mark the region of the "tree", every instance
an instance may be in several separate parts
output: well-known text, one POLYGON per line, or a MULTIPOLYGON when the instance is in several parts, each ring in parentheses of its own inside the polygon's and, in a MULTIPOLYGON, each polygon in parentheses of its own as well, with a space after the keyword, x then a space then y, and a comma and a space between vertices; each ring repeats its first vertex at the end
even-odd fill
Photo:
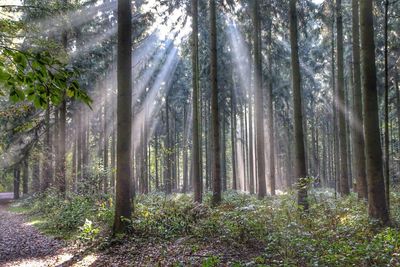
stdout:
POLYGON ((385 189, 383 173, 382 155, 379 126, 376 73, 375 54, 374 28, 373 23, 373 0, 364 0, 360 2, 360 13, 361 53, 362 84, 364 99, 363 97, 364 123, 365 149, 366 163, 366 172, 368 184, 368 212, 370 217, 379 220, 384 224, 389 221, 389 215, 385 197, 385 189))
POLYGON ((200 175, 200 156, 201 154, 199 140, 199 131, 200 133, 199 124, 199 79, 198 60, 199 62, 198 49, 198 0, 192 0, 191 4, 192 6, 192 76, 193 74, 192 83, 193 88, 192 97, 192 143, 192 173, 194 196, 194 201, 201 203, 202 201, 202 178, 200 175))
POLYGON ((128 221, 131 217, 132 210, 131 195, 131 132, 132 98, 132 28, 131 24, 132 18, 132 12, 131 1, 127 0, 118 0, 118 41, 117 64, 117 78, 118 84, 117 107, 117 157, 116 180, 116 194, 115 213, 113 230, 114 234, 126 232, 128 225, 128 221))
POLYGON ((21 167, 17 166, 15 167, 14 168, 14 178, 13 183, 14 199, 19 199, 20 197, 20 168, 21 167))
POLYGON ((294 174, 298 181, 298 204, 303 207, 304 211, 308 209, 307 192, 305 185, 301 182, 307 175, 306 167, 305 150, 304 142, 303 121, 302 96, 301 87, 301 80, 298 47, 298 34, 296 0, 290 0, 290 32, 291 54, 291 66, 293 98, 294 134, 295 149, 294 164, 294 174))
POLYGON ((265 163, 264 140, 264 108, 262 88, 262 78, 261 76, 262 72, 261 43, 261 35, 259 11, 259 5, 258 0, 254 0, 253 12, 254 34, 253 38, 254 52, 254 61, 255 65, 254 70, 255 98, 255 105, 256 127, 257 170, 257 175, 259 187, 258 188, 258 196, 261 200, 261 198, 265 197, 266 192, 265 169, 265 163))
POLYGON ((346 124, 345 98, 344 87, 344 77, 343 34, 343 26, 342 7, 341 0, 336 0, 336 10, 337 38, 337 84, 336 82, 337 90, 337 94, 338 98, 337 101, 336 106, 339 122, 339 141, 340 163, 340 184, 339 191, 342 195, 346 195, 350 194, 349 187, 347 156, 346 124))
POLYGON ((221 184, 220 151, 219 107, 218 100, 219 92, 218 88, 217 71, 217 34, 216 11, 216 4, 215 0, 210 0, 209 4, 210 6, 210 30, 211 40, 210 46, 211 50, 210 65, 211 95, 211 113, 212 151, 211 149, 212 157, 212 188, 213 194, 212 201, 213 205, 218 205, 221 201, 221 184))
POLYGON ((353 122, 351 125, 353 153, 353 169, 356 182, 356 188, 359 198, 367 199, 368 192, 367 189, 367 184, 365 170, 364 138, 363 131, 363 120, 362 103, 361 80, 360 59, 360 55, 359 10, 359 0, 352 0, 352 35, 353 41, 352 45, 353 57, 353 109, 353 122))
POLYGON ((389 206, 390 200, 390 189, 389 185, 390 181, 390 167, 389 146, 390 142, 389 137, 390 133, 389 132, 389 77, 388 54, 388 29, 389 7, 389 0, 385 0, 385 9, 384 14, 385 12, 384 21, 384 67, 385 83, 384 88, 385 86, 384 101, 384 112, 385 116, 384 123, 384 142, 385 148, 384 152, 385 156, 385 169, 384 167, 385 175, 385 185, 386 201, 389 210, 390 204, 389 206))

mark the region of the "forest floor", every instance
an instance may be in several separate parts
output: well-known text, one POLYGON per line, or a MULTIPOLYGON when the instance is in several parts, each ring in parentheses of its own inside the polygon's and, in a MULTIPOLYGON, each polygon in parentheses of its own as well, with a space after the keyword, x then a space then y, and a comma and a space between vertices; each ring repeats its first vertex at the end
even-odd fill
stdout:
POLYGON ((310 194, 311 207, 308 214, 301 212, 296 204, 295 194, 290 194, 258 200, 253 196, 231 192, 224 193, 224 202, 216 209, 209 205, 210 196, 206 194, 204 204, 193 204, 190 195, 176 194, 167 197, 158 193, 137 197, 135 201, 135 212, 131 221, 131 231, 127 235, 112 237, 110 233, 113 219, 113 198, 109 196, 86 196, 72 195, 65 199, 60 199, 57 194, 50 192, 40 195, 36 195, 10 203, 0 195, 0 266, 59 266, 200 266, 204 267, 227 266, 400 266, 400 194, 397 189, 392 195, 392 215, 393 225, 388 227, 380 227, 368 219, 364 202, 358 200, 354 194, 348 198, 334 199, 331 192, 315 191, 310 194))
POLYGON ((200 242, 189 237, 178 238, 172 241, 168 241, 157 239, 150 240, 134 239, 122 239, 105 249, 94 249, 99 243, 87 246, 81 244, 77 244, 76 240, 64 240, 61 235, 50 235, 40 227, 43 218, 41 218, 12 207, 13 201, 13 193, 0 193, 0 267, 32 267, 55 266, 59 267, 78 266, 174 266, 174 261, 187 266, 213 266, 222 259, 226 264, 230 264, 234 260, 256 257, 260 250, 254 247, 228 248, 220 242, 218 238, 211 238, 206 242, 200 242))
MULTIPOLYGON (((9 205, 12 201, 13 193, 0 193, 0 266, 5 267, 24 267, 63 266, 72 266, 78 260, 76 255, 79 251, 73 246, 67 246, 66 242, 41 233, 38 229, 34 227, 35 221, 31 221, 26 215, 8 211, 9 205)), ((88 259, 84 259, 78 266, 90 266, 88 259)))

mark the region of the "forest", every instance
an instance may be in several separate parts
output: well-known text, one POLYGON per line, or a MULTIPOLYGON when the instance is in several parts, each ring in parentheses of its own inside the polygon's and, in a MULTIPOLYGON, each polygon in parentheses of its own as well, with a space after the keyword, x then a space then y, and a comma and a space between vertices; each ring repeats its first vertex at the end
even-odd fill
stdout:
POLYGON ((400 266, 400 0, 31 0, 0 0, 0 266, 271 266, 400 266))

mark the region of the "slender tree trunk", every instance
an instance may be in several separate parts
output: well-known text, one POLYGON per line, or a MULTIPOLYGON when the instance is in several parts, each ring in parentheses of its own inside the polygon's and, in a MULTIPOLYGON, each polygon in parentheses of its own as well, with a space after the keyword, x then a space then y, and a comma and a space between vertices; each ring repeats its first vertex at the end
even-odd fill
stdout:
MULTIPOLYGON (((275 173, 275 145, 274 130, 275 132, 274 125, 274 118, 273 95, 273 89, 272 76, 268 80, 268 87, 266 91, 267 93, 267 116, 268 132, 269 146, 268 148, 270 157, 269 160, 269 164, 270 174, 268 178, 268 187, 272 196, 275 195, 276 188, 275 173)), ((268 35, 269 48, 268 51, 268 67, 270 75, 272 75, 272 20, 270 20, 268 35)))
POLYGON ((221 178, 220 153, 219 120, 219 115, 218 96, 219 94, 217 76, 217 34, 216 11, 216 0, 210 0, 210 25, 211 45, 210 43, 211 50, 210 69, 211 91, 211 116, 212 148, 211 152, 213 157, 212 158, 212 190, 213 194, 212 197, 212 201, 213 205, 218 205, 221 201, 221 178))
POLYGON ((223 114, 221 114, 222 124, 222 135, 221 142, 222 146, 221 157, 221 167, 222 185, 222 190, 225 191, 227 190, 227 182, 226 163, 226 120, 225 116, 226 112, 223 112, 223 114))
POLYGON ((362 85, 364 97, 364 130, 365 142, 366 170, 368 185, 368 209, 370 217, 379 220, 383 223, 389 222, 389 215, 385 195, 385 189, 383 173, 382 156, 379 123, 377 93, 375 55, 374 29, 373 22, 373 0, 363 0, 360 3, 361 44, 362 85))
POLYGON ((18 166, 16 167, 14 167, 14 178, 13 183, 14 199, 19 199, 20 197, 20 167, 18 166))
MULTIPOLYGON (((66 96, 66 89, 64 89, 62 99, 63 99, 60 107, 59 116, 60 114, 59 123, 59 138, 58 142, 59 148, 58 155, 59 159, 57 163, 58 167, 57 179, 58 183, 58 189, 61 195, 65 198, 66 192, 66 118, 67 109, 66 96)), ((68 45, 68 33, 65 29, 62 34, 62 44, 65 51, 67 51, 68 45)), ((68 0, 64 0, 63 3, 64 7, 68 7, 68 0)))
POLYGON ((41 173, 40 169, 41 159, 39 155, 38 154, 38 158, 35 159, 32 163, 32 191, 35 192, 39 192, 40 190, 40 181, 41 173))
POLYGON ((73 192, 77 192, 77 186, 78 182, 77 175, 77 132, 74 130, 71 135, 75 135, 73 137, 71 136, 73 138, 72 151, 72 165, 71 176, 72 188, 73 192))
MULTIPOLYGON (((400 157, 400 97, 398 72, 397 65, 395 67, 395 87, 397 107, 397 119, 398 137, 398 147, 397 152, 400 157)), ((400 173, 400 160, 398 160, 398 170, 400 173)))
POLYGON ((158 150, 159 144, 158 129, 156 129, 155 138, 155 147, 154 151, 155 163, 155 184, 156 190, 159 190, 159 152, 158 150))
MULTIPOLYGON (((304 142, 303 122, 302 99, 300 68, 298 50, 298 38, 297 19, 296 0, 290 0, 290 24, 291 56, 292 78, 294 113, 294 136, 295 146, 294 173, 295 177, 301 181, 302 178, 306 178, 307 174, 306 167, 305 151, 304 142)), ((298 204, 303 207, 304 210, 308 210, 307 189, 303 186, 299 186, 298 191, 298 204)))
POLYGON ((264 108, 262 88, 262 66, 261 43, 261 23, 259 15, 259 5, 258 0, 254 0, 253 14, 254 32, 253 43, 254 41, 254 58, 255 66, 254 73, 255 95, 256 139, 257 166, 258 188, 258 198, 261 199, 266 195, 265 166, 264 136, 264 108))
POLYGON ((342 7, 341 0, 336 0, 337 36, 337 90, 338 97, 337 110, 339 122, 339 141, 340 163, 340 186, 339 191, 341 195, 348 195, 350 192, 349 188, 348 175, 347 156, 346 123, 345 104, 344 81, 344 72, 343 31, 342 7))
POLYGON ((169 112, 170 114, 169 107, 169 98, 170 97, 166 96, 166 104, 165 102, 166 108, 165 114, 166 128, 166 142, 165 140, 166 146, 166 166, 165 164, 166 170, 164 179, 165 189, 165 193, 167 194, 171 194, 172 192, 172 185, 171 181, 172 171, 172 162, 171 158, 172 150, 171 142, 170 123, 169 112))
MULTIPOLYGON (((231 132, 231 146, 232 152, 231 156, 232 176, 232 190, 237 190, 237 171, 236 146, 236 110, 235 105, 236 105, 234 88, 232 86, 230 90, 231 96, 231 120, 230 124, 231 132)), ((232 79, 234 79, 233 75, 232 74, 232 79)))
POLYGON ((107 115, 108 117, 107 108, 107 87, 105 91, 104 106, 104 115, 103 113, 104 118, 104 122, 103 126, 104 132, 103 153, 103 170, 104 174, 103 181, 103 187, 104 193, 108 193, 109 180, 108 182, 109 174, 109 165, 108 167, 109 159, 108 160, 109 152, 109 137, 108 128, 107 115))
POLYGON ((188 122, 187 105, 185 105, 184 108, 184 118, 183 131, 184 129, 183 136, 183 183, 182 192, 185 193, 188 191, 188 131, 189 125, 188 127, 188 122))
POLYGON ((22 179, 23 183, 23 196, 27 195, 28 193, 28 188, 29 176, 29 172, 28 159, 25 159, 22 164, 23 168, 23 175, 22 179))
POLYGON ((389 13, 388 15, 389 9, 389 0, 385 0, 385 7, 384 30, 384 62, 385 84, 385 97, 384 95, 385 119, 384 125, 385 131, 384 137, 385 149, 385 169, 384 167, 385 173, 385 187, 386 199, 388 210, 390 209, 390 166, 389 147, 390 143, 389 136, 390 136, 389 129, 389 77, 388 54, 388 23, 389 13))
POLYGON ((199 51, 198 42, 198 0, 191 0, 192 10, 192 73, 193 77, 192 82, 193 89, 192 98, 192 117, 193 115, 192 124, 192 164, 191 162, 192 169, 192 173, 194 196, 194 201, 201 203, 202 201, 202 178, 200 173, 201 171, 201 163, 200 156, 202 155, 200 145, 199 112, 199 72, 198 68, 199 62, 198 55, 199 51))
POLYGON ((50 187, 52 178, 51 166, 52 156, 51 158, 52 152, 51 138, 50 127, 50 107, 49 105, 46 109, 45 118, 46 123, 45 138, 44 142, 45 144, 44 154, 43 167, 43 181, 41 186, 42 186, 41 190, 44 191, 48 189, 50 187))
POLYGON ((117 78, 118 82, 117 125, 117 155, 116 190, 115 216, 113 230, 114 234, 126 232, 128 228, 128 224, 126 219, 130 219, 132 211, 131 192, 131 128, 132 106, 132 26, 131 1, 127 0, 118 0, 118 29, 117 78))
MULTIPOLYGON (((248 134, 248 153, 248 170, 249 190, 250 194, 254 194, 255 193, 254 186, 255 188, 254 181, 254 141, 253 136, 254 138, 253 129, 253 112, 252 105, 253 91, 251 87, 250 89, 248 101, 248 127, 244 127, 247 135, 247 128, 249 129, 248 134)), ((244 117, 247 118, 246 114, 244 114, 244 117)), ((246 178, 246 175, 243 176, 246 178)), ((243 125, 242 123, 242 127, 243 129, 243 125)), ((245 110, 244 113, 246 113, 245 110)))
POLYGON ((353 154, 353 170, 356 181, 356 187, 359 198, 367 199, 368 194, 365 167, 364 141, 363 128, 363 120, 361 82, 360 55, 359 10, 359 0, 352 0, 352 16, 353 20, 352 31, 353 45, 352 43, 353 57, 353 104, 353 110, 352 114, 353 118, 352 128, 353 154))

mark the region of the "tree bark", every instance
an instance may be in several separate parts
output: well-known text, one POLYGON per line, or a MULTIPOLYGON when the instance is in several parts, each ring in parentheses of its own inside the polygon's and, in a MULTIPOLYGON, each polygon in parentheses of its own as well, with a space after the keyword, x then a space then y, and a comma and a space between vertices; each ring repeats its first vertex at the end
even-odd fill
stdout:
POLYGON ((382 165, 382 155, 379 125, 376 72, 375 57, 374 27, 373 24, 373 0, 362 0, 360 4, 361 43, 362 81, 362 85, 364 97, 364 130, 365 142, 366 170, 368 185, 368 211, 370 217, 379 220, 384 224, 389 221, 389 215, 385 197, 385 189, 382 165))
MULTIPOLYGON (((304 141, 303 122, 302 100, 300 68, 298 50, 298 33, 296 4, 297 0, 290 0, 290 27, 291 53, 292 82, 293 94, 293 102, 294 106, 293 110, 294 122, 294 135, 295 147, 294 170, 294 175, 299 181, 307 176, 306 165, 304 141)), ((299 185, 298 190, 298 204, 303 207, 304 210, 308 210, 307 189, 303 186, 299 185)))
POLYGON ((389 0, 385 0, 385 7, 384 30, 384 65, 385 81, 384 108, 385 118, 384 125, 385 131, 384 135, 385 151, 385 168, 384 166, 385 174, 385 189, 386 199, 388 210, 390 209, 390 167, 390 158, 389 149, 390 141, 389 136, 390 138, 389 127, 389 77, 388 54, 388 23, 389 13, 388 15, 389 9, 389 0))
POLYGON ((363 130, 363 119, 361 81, 360 58, 360 45, 359 4, 359 0, 352 0, 352 19, 353 17, 352 31, 353 45, 352 43, 353 57, 353 113, 352 111, 353 119, 352 128, 353 154, 353 170, 356 181, 356 187, 359 198, 367 199, 368 193, 365 169, 364 139, 363 130))
POLYGON ((132 211, 131 192, 131 128, 132 106, 132 28, 131 24, 132 18, 132 10, 131 1, 127 0, 118 0, 118 29, 117 78, 118 82, 117 107, 117 159, 116 182, 116 194, 115 213, 113 230, 114 234, 126 232, 128 228, 128 221, 125 219, 130 219, 132 211))
POLYGON ((258 190, 258 198, 261 199, 265 197, 266 193, 265 168, 264 133, 264 105, 262 87, 262 66, 261 43, 261 23, 259 13, 259 5, 258 0, 254 0, 253 14, 254 32, 253 40, 254 44, 254 57, 255 67, 254 71, 255 95, 255 106, 256 128, 256 138, 257 166, 258 190))
POLYGON ((218 88, 217 61, 217 34, 216 11, 216 0, 210 0, 210 28, 211 42, 210 46, 211 50, 210 67, 211 93, 211 118, 212 148, 211 152, 213 157, 212 158, 212 194, 212 205, 218 205, 221 201, 221 192, 220 149, 219 111, 218 98, 219 92, 218 88))
POLYGON ((202 178, 200 174, 201 164, 200 158, 201 154, 200 141, 199 137, 200 133, 199 124, 199 85, 198 54, 199 50, 198 45, 198 0, 192 0, 192 43, 192 76, 193 74, 192 83, 193 88, 192 99, 192 117, 193 115, 192 124, 192 143, 192 173, 194 197, 194 201, 200 203, 202 202, 202 178))
POLYGON ((16 167, 14 167, 14 178, 13 183, 14 199, 19 199, 20 197, 20 167, 18 166, 16 167))
POLYGON ((336 107, 339 121, 339 141, 340 163, 340 184, 339 191, 341 195, 347 195, 350 193, 349 189, 348 174, 347 157, 346 122, 345 102, 344 83, 344 72, 343 39, 343 28, 342 7, 341 0, 336 0, 336 14, 337 22, 336 20, 337 30, 337 80, 336 87, 337 85, 338 102, 336 107))

